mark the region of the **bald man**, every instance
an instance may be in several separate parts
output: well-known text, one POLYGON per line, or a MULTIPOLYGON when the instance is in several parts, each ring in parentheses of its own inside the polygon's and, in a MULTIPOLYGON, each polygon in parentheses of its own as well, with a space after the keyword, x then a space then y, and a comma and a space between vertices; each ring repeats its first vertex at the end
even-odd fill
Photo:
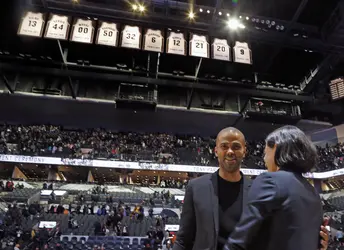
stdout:
POLYGON ((214 174, 208 174, 190 181, 186 190, 180 224, 180 228, 177 234, 177 238, 172 250, 222 250, 228 237, 233 231, 241 216, 243 208, 246 204, 248 191, 251 185, 251 180, 243 175, 240 169, 243 160, 246 154, 245 138, 242 132, 231 126, 220 131, 216 139, 215 153, 218 159, 219 168, 214 174))

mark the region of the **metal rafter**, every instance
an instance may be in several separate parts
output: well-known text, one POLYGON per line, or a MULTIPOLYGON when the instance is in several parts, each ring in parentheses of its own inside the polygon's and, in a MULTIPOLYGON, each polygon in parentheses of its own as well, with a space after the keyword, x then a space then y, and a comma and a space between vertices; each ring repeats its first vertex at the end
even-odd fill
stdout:
POLYGON ((3 74, 2 73, 2 78, 5 85, 11 94, 14 94, 14 91, 5 75, 3 74))
POLYGON ((265 73, 270 68, 278 54, 279 54, 283 46, 285 40, 289 38, 288 37, 293 27, 299 18, 308 2, 308 0, 302 0, 293 16, 291 20, 286 27, 286 31, 284 34, 283 42, 279 44, 277 48, 276 47, 273 53, 272 53, 267 61, 263 70, 265 73))
POLYGON ((220 8, 221 8, 223 1, 224 0, 216 0, 216 4, 214 9, 213 12, 211 24, 209 27, 209 33, 211 33, 214 28, 215 24, 216 24, 217 16, 218 15, 216 15, 220 8))
MULTIPOLYGON (((68 71, 68 68, 66 58, 62 49, 62 48, 61 44, 59 40, 57 40, 57 42, 61 56, 62 60, 62 65, 64 69, 64 70, 68 71)), ((71 92, 72 98, 75 99, 76 99, 76 94, 73 86, 73 82, 71 76, 67 75, 69 85, 71 92)))
POLYGON ((48 7, 46 0, 41 0, 42 6, 43 4, 44 9, 47 9, 48 7))
POLYGON ((174 80, 164 79, 156 79, 137 76, 108 73, 99 73, 87 71, 81 71, 84 67, 82 66, 76 67, 80 69, 70 69, 67 71, 63 69, 49 68, 43 68, 35 66, 22 66, 11 63, 0 63, 0 68, 10 72, 27 73, 45 75, 49 75, 59 77, 68 77, 68 76, 80 79, 87 79, 107 81, 126 82, 130 82, 134 84, 145 84, 167 86, 178 88, 190 89, 192 88, 212 91, 216 91, 224 93, 243 94, 241 95, 276 99, 281 100, 292 100, 296 102, 312 102, 314 101, 312 96, 297 95, 278 92, 260 90, 258 89, 252 89, 245 87, 236 87, 203 83, 197 83, 174 80))
MULTIPOLYGON (((197 82, 198 75, 202 62, 202 58, 200 58, 199 62, 196 68, 195 72, 194 81, 195 79, 194 84, 198 83, 197 82)), ((194 87, 192 87, 190 93, 187 105, 187 109, 190 109, 191 107, 192 101, 193 99, 194 87)))
POLYGON ((330 73, 335 66, 341 61, 341 57, 336 55, 329 55, 325 57, 325 58, 315 69, 311 71, 309 75, 305 77, 305 78, 300 84, 301 89, 305 91, 306 92, 311 92, 316 84, 320 81, 328 81, 330 77, 330 73))
MULTIPOLYGON (((307 92, 311 92, 316 84, 321 81, 326 82, 330 80, 331 75, 331 71, 340 63, 342 59, 341 55, 332 54, 328 54, 320 64, 306 76, 304 80, 300 84, 301 89, 307 92)), ((332 22, 332 18, 336 15, 343 15, 343 12, 336 11, 343 6, 343 1, 340 1, 337 6, 333 11, 328 20, 324 26, 327 27, 326 24, 332 22)), ((340 18, 336 19, 340 21, 335 23, 331 34, 337 34, 336 30, 337 31, 343 25, 344 21, 340 18)), ((343 32, 339 31, 338 33, 340 34, 343 32)), ((335 36, 332 41, 336 39, 335 36)), ((331 38, 330 41, 331 43, 331 38)))

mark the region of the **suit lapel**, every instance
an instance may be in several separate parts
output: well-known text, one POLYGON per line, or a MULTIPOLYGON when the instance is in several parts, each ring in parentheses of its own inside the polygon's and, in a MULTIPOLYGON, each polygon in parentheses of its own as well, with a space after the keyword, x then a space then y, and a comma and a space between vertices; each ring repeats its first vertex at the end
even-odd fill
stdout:
POLYGON ((209 200, 212 201, 211 208, 212 206, 214 224, 215 228, 216 235, 218 234, 219 228, 219 207, 218 188, 218 171, 216 171, 216 172, 212 174, 210 180, 209 184, 210 192, 210 196, 211 196, 209 200))
POLYGON ((248 192, 251 186, 252 181, 249 178, 245 177, 242 173, 243 183, 243 200, 242 198, 243 206, 242 205, 243 209, 246 205, 247 203, 248 192))

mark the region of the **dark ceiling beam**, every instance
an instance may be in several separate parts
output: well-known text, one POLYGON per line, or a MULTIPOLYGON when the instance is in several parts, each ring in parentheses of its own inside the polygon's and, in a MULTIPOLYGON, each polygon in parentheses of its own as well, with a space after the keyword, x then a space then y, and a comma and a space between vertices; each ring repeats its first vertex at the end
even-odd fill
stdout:
POLYGON ((332 71, 337 64, 341 61, 341 57, 337 55, 327 55, 323 61, 313 70, 310 72, 300 84, 301 90, 302 90, 307 93, 308 93, 312 92, 317 83, 323 82, 325 85, 330 80, 331 74, 332 71))
POLYGON ((48 7, 46 0, 41 0, 42 6, 43 4, 44 9, 47 9, 48 7))
POLYGON ((1 74, 2 76, 3 81, 6 87, 11 94, 14 94, 14 91, 9 82, 7 78, 4 74, 1 74))
MULTIPOLYGON (((305 8, 308 2, 308 0, 302 0, 292 18, 290 22, 287 24, 285 34, 284 32, 284 37, 283 42, 286 40, 291 33, 293 27, 298 20, 300 16, 305 8)), ((264 65, 264 67, 262 71, 265 72, 269 70, 273 63, 275 59, 281 51, 283 47, 283 43, 280 43, 277 48, 275 48, 273 52, 270 55, 270 56, 264 65)))
MULTIPOLYGON (((286 100, 298 102, 310 102, 314 101, 312 96, 297 95, 277 92, 254 89, 250 88, 219 85, 204 83, 198 83, 174 80, 149 78, 136 76, 105 73, 100 73, 81 71, 72 69, 66 70, 54 68, 45 68, 34 66, 30 66, 16 65, 8 63, 0 63, 0 68, 4 71, 44 75, 48 75, 58 77, 71 77, 77 79, 100 80, 104 81, 123 82, 138 84, 145 84, 165 86, 192 89, 192 88, 204 90, 215 91, 226 93, 243 95, 247 96, 258 97, 282 100, 286 100)), ((87 69, 87 65, 81 69, 83 69, 83 70, 87 69)))
MULTIPOLYGON (((308 92, 312 92, 315 86, 320 83, 327 84, 332 76, 332 72, 335 67, 341 62, 343 58, 341 55, 333 54, 327 54, 323 60, 315 69, 310 72, 310 74, 306 75, 304 80, 300 84, 301 90, 308 92)), ((326 40, 330 43, 336 43, 336 34, 342 34, 341 26, 342 26, 344 22, 343 17, 343 11, 339 11, 343 8, 343 0, 341 0, 338 4, 333 10, 329 18, 324 25, 323 32, 325 28, 330 32, 326 36, 326 40), (331 38, 332 34, 334 36, 331 38)), ((338 44, 342 44, 341 40, 338 44)))
POLYGON ((214 9, 213 11, 211 25, 209 27, 208 33, 210 33, 211 34, 214 29, 214 27, 216 23, 217 17, 217 13, 220 9, 222 5, 223 1, 224 0, 216 0, 216 4, 214 9))

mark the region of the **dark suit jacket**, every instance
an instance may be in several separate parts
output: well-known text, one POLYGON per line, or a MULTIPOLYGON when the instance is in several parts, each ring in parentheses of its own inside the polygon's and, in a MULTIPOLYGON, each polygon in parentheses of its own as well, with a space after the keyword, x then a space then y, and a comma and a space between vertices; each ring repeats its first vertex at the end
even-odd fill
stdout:
MULTIPOLYGON (((212 174, 208 174, 190 181, 187 187, 185 195, 182 213, 181 215, 180 226, 175 243, 172 250, 216 250, 217 246, 219 227, 219 209, 218 192, 217 188, 218 184, 218 170, 212 174)), ((249 188, 251 184, 251 180, 243 176, 243 207, 245 207, 249 188)))
POLYGON ((243 213, 241 218, 224 249, 237 250, 314 250, 318 249, 320 227, 322 223, 323 214, 321 201, 319 196, 315 190, 301 174, 291 172, 282 170, 274 173, 264 173, 257 177, 253 183, 248 195, 247 202, 247 206, 243 208, 243 213))

